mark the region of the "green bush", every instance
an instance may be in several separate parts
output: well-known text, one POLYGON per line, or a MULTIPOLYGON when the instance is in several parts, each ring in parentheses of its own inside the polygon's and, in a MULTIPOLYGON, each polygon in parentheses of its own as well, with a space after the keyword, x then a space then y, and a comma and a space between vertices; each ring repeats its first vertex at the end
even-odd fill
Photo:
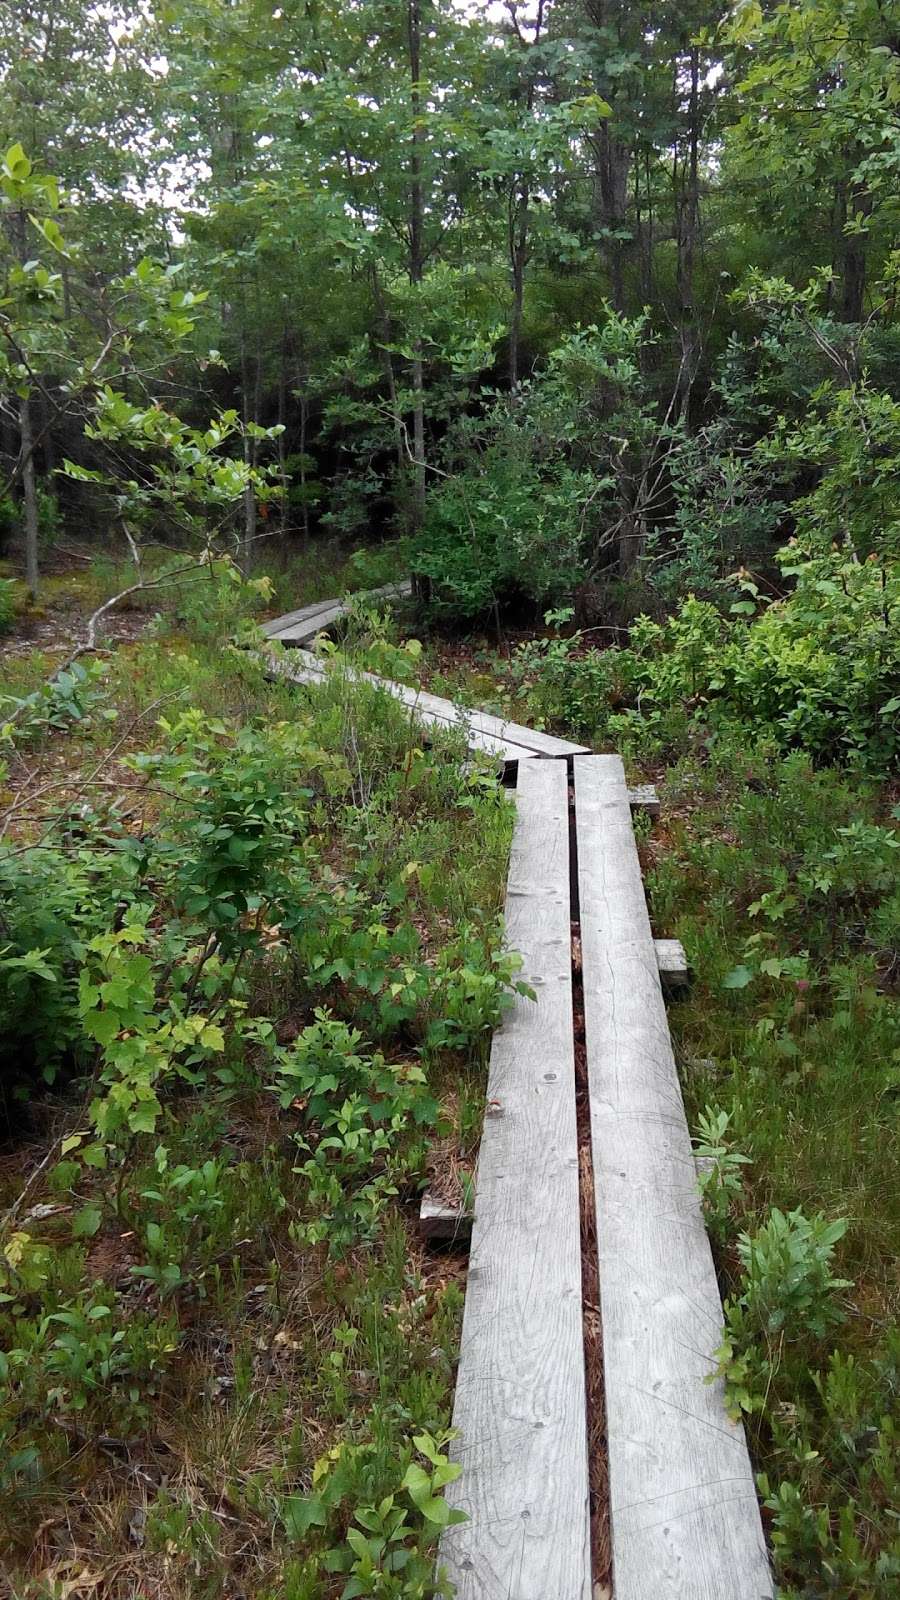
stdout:
POLYGON ((471 467, 441 482, 429 497, 423 534, 412 554, 413 571, 432 580, 432 609, 439 615, 469 618, 487 615, 509 603, 526 599, 536 606, 570 593, 579 569, 580 496, 575 475, 558 468, 550 473, 508 451, 503 443, 487 449, 471 467))
POLYGON ((700 720, 710 729, 736 728, 773 738, 782 749, 802 748, 821 761, 844 760, 876 772, 888 771, 900 753, 900 567, 873 558, 861 563, 834 548, 820 554, 793 544, 781 554, 782 571, 795 585, 785 599, 763 605, 749 580, 755 598, 736 601, 728 617, 714 603, 689 596, 671 618, 661 623, 642 616, 633 626, 628 648, 583 652, 580 639, 545 642, 524 648, 513 672, 546 717, 582 734, 656 740, 658 749, 684 739, 689 720, 700 720))

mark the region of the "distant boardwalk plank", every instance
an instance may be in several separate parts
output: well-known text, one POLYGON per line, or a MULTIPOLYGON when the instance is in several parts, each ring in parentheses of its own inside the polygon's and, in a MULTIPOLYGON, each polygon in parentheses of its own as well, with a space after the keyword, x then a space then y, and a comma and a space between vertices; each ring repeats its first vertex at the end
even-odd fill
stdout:
POLYGON ((615 1600, 766 1600, 774 1594, 744 1432, 726 1416, 721 1383, 706 1384, 723 1323, 720 1298, 697 1193, 693 1155, 669 1035, 621 762, 616 756, 586 756, 574 758, 585 1013, 603 1328, 615 1600))
POLYGON ((506 907, 508 942, 524 956, 524 972, 538 993, 537 1003, 520 998, 493 1042, 485 1121, 478 1166, 473 1234, 454 1418, 460 1436, 454 1448, 465 1470, 447 1497, 471 1519, 443 1536, 441 1555, 462 1600, 590 1600, 588 1492, 571 973, 567 780, 562 762, 529 761, 518 769, 517 812, 506 907))
POLYGON ((270 638, 278 638, 282 643, 302 645, 339 619, 353 602, 403 598, 411 594, 411 582, 406 578, 374 590, 365 591, 342 598, 333 598, 316 602, 281 616, 263 625, 262 631, 270 638))

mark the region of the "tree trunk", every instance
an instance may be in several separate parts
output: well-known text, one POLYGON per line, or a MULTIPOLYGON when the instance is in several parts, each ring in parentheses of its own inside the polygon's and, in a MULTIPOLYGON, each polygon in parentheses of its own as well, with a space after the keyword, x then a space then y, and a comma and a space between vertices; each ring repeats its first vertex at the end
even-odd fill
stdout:
POLYGON ((288 478, 286 466, 286 410, 287 388, 288 332, 286 322, 282 327, 277 407, 277 422, 282 431, 277 436, 277 454, 281 494, 279 522, 281 535, 283 544, 286 537, 288 516, 288 478))
MULTIPOLYGON (((867 275, 868 233, 851 233, 844 236, 842 231, 843 244, 841 320, 848 323, 859 323, 863 321, 867 275)), ((843 210, 843 222, 859 216, 866 218, 872 213, 872 198, 864 184, 857 183, 850 186, 850 191, 843 210)))
POLYGON ((307 494, 307 465, 308 401, 306 391, 306 378, 304 373, 300 379, 299 403, 300 409, 299 449, 300 455, 301 520, 304 544, 308 542, 310 534, 309 508, 307 494))
POLYGON ((374 301, 381 330, 381 342, 379 349, 385 376, 392 419, 398 473, 402 479, 405 467, 402 418, 400 414, 392 355, 389 347, 392 341, 392 331, 389 313, 378 274, 377 266, 373 266, 372 275, 374 301))
POLYGON ((632 153, 629 147, 614 136, 605 121, 599 132, 589 140, 594 159, 594 206, 601 238, 600 249, 601 258, 609 277, 611 303, 617 312, 622 313, 626 310, 624 272, 627 242, 621 235, 625 226, 627 210, 628 179, 632 153))
MULTIPOLYGON (((409 275, 411 284, 418 285, 422 281, 424 262, 424 217, 422 171, 422 154, 425 131, 421 124, 421 0, 409 0, 407 12, 412 119, 413 123, 410 156, 409 275)), ((420 536, 424 523, 426 491, 426 463, 425 456, 423 344, 421 332, 417 330, 413 343, 414 353, 411 368, 413 399, 413 485, 411 531, 414 539, 420 536)))
POLYGON ((682 167, 681 183, 676 192, 677 280, 679 303, 679 327, 680 361, 677 390, 677 413, 686 423, 697 362, 698 331, 694 295, 694 261, 699 219, 699 50, 695 44, 690 50, 690 92, 688 116, 688 155, 682 167))
MULTIPOLYGON (((252 566, 256 531, 256 500, 253 484, 249 483, 243 492, 243 528, 240 552, 240 565, 245 575, 249 574, 252 566)), ((250 365, 247 347, 245 307, 242 289, 240 311, 240 359, 243 421, 245 426, 255 419, 253 415, 253 401, 250 383, 250 365)), ((255 443, 245 431, 243 438, 243 460, 249 468, 253 468, 255 455, 255 443)))
POLYGON ((519 384, 519 355, 524 304, 524 286, 527 249, 530 194, 528 184, 524 183, 514 201, 510 225, 510 247, 512 294, 508 355, 509 391, 515 395, 519 384))
MULTIPOLYGON (((525 274, 528 256, 528 245, 530 218, 530 182, 526 175, 514 187, 510 213, 509 244, 512 290, 512 302, 509 341, 509 385, 511 393, 515 394, 519 383, 519 356, 523 318, 525 274)), ((540 44, 544 22, 545 0, 539 0, 530 49, 540 44)), ((535 91, 534 78, 528 67, 526 58, 526 109, 529 119, 534 106, 535 91)), ((523 46, 528 49, 523 36, 523 46)))
POLYGON ((34 446, 30 399, 22 397, 19 404, 19 424, 22 467, 21 471, 23 495, 25 575, 30 595, 33 600, 37 598, 39 582, 38 548, 39 528, 39 516, 34 461, 34 446))

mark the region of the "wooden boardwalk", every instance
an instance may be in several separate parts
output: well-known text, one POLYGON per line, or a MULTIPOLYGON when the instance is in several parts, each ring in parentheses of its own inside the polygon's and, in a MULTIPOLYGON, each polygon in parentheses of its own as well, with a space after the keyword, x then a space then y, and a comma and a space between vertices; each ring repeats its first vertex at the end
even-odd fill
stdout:
POLYGON ((267 637, 288 645, 300 646, 311 641, 317 634, 327 630, 344 614, 354 599, 369 601, 401 599, 410 596, 411 588, 410 580, 401 580, 396 583, 353 596, 318 601, 279 617, 263 625, 262 630, 267 637))
POLYGON ((709 1383, 722 1324, 721 1302, 698 1195, 694 1159, 673 1055, 621 761, 616 756, 589 756, 574 759, 579 897, 589 1092, 601 1292, 615 1599, 760 1600, 773 1592, 744 1430, 727 1418, 721 1383, 709 1383))
POLYGON ((694 1162, 666 1017, 659 971, 683 972, 683 952, 651 934, 631 818, 633 803, 618 756, 577 755, 573 762, 577 893, 569 906, 570 836, 563 826, 564 763, 530 763, 518 769, 518 814, 507 897, 508 938, 521 952, 538 1002, 519 1002, 494 1041, 472 1230, 471 1256, 454 1416, 463 1475, 447 1496, 470 1520, 443 1536, 441 1557, 462 1600, 581 1600, 593 1594, 586 1512, 588 1489, 581 1316, 573 1034, 565 1013, 572 1000, 568 918, 580 934, 603 1347, 614 1600, 772 1600, 774 1592, 744 1433, 727 1417, 721 1383, 709 1383, 722 1325, 722 1307, 699 1200, 694 1162))
MULTIPOLYGON (((493 755, 509 765, 532 758, 569 756, 586 751, 586 747, 477 710, 468 710, 435 695, 373 675, 344 668, 350 677, 365 679, 401 701, 420 725, 448 730, 463 727, 469 749, 493 755)), ((321 601, 266 623, 264 631, 269 639, 291 647, 289 658, 268 657, 267 671, 301 684, 323 682, 329 669, 326 661, 300 647, 333 625, 347 611, 347 600, 321 601)), ((365 599, 386 599, 409 592, 409 584, 370 592, 365 599)))
MULTIPOLYGON (((538 999, 518 998, 492 1044, 454 1413, 456 1456, 465 1469, 446 1497, 468 1517, 441 1539, 441 1563, 464 1600, 608 1600, 591 1569, 588 1456, 580 1226, 584 1205, 595 1212, 602 1326, 614 1600, 773 1600, 774 1591, 744 1432, 726 1415, 722 1385, 709 1380, 722 1327, 722 1308, 698 1193, 695 1166, 662 996, 690 979, 684 954, 677 942, 653 939, 630 815, 637 806, 659 813, 653 789, 628 790, 619 757, 590 755, 583 747, 364 673, 356 674, 397 697, 426 728, 464 726, 469 749, 491 752, 516 774, 517 816, 506 897, 507 936, 538 999), (584 1192, 576 1111, 573 934, 579 937, 593 1191, 584 1192)), ((322 680, 328 668, 302 646, 344 613, 344 601, 320 602, 267 625, 269 637, 296 646, 290 656, 271 657, 267 670, 304 684, 322 680)), ((446 1236, 454 1221, 432 1205, 427 1222, 432 1237, 446 1236)))

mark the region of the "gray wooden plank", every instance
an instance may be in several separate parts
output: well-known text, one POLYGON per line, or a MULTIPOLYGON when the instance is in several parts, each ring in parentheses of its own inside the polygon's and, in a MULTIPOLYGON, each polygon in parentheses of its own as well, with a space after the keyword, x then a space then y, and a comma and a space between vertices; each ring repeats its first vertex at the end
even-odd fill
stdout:
MULTIPOLYGON (((554 738, 512 722, 505 722, 486 713, 469 710, 415 687, 398 683, 373 674, 347 668, 348 675, 353 678, 361 678, 389 692, 423 719, 433 723, 442 722, 451 727, 463 726, 480 740, 487 739, 490 743, 472 743, 471 747, 514 751, 517 747, 528 754, 560 756, 583 752, 585 747, 554 738)), ((310 652, 298 651, 304 666, 311 671, 316 668, 324 672, 324 664, 310 652)))
MULTIPOLYGON (((349 668, 349 677, 366 680, 403 701, 417 720, 427 727, 438 727, 446 730, 461 726, 465 729, 467 749, 497 756, 505 765, 536 758, 537 752, 492 735, 479 732, 460 723, 458 717, 440 716, 421 707, 413 690, 367 673, 356 673, 349 668)), ((322 683, 326 675, 326 666, 319 658, 306 651, 299 649, 291 652, 289 660, 268 655, 262 656, 267 674, 272 678, 281 677, 297 683, 322 683)), ((453 707, 445 702, 452 712, 453 707)))
POLYGON ((421 1197, 419 1213, 419 1230, 423 1237, 430 1240, 468 1244, 471 1234, 473 1215, 462 1206, 450 1204, 426 1190, 421 1197))
POLYGON ((685 950, 681 942, 675 939, 655 939, 654 944, 659 974, 664 995, 671 996, 682 994, 690 988, 692 975, 685 950))
POLYGON ((278 638, 283 642, 303 643, 336 620, 346 609, 350 601, 356 599, 375 600, 383 598, 404 598, 412 592, 410 579, 403 579, 370 591, 361 591, 341 597, 334 597, 314 602, 276 618, 261 627, 267 637, 278 638), (321 614, 334 612, 333 616, 320 620, 321 614))
POLYGON ((617 1600, 766 1600, 774 1594, 744 1432, 726 1416, 721 1382, 707 1383, 722 1324, 722 1308, 697 1190, 693 1155, 671 1045, 621 762, 616 756, 592 756, 574 761, 583 975, 603 1334, 611 1499, 614 1592, 617 1600))
POLYGON ((345 614, 346 606, 342 601, 336 601, 314 612, 304 619, 299 619, 290 625, 281 628, 271 636, 283 644, 300 646, 311 641, 320 633, 328 629, 345 614))
POLYGON ((444 1534, 440 1552, 460 1600, 590 1600, 589 1521, 571 972, 567 774, 563 763, 538 761, 519 766, 516 823, 506 899, 507 939, 524 957, 524 973, 537 991, 537 1003, 520 997, 493 1040, 486 1111, 477 1175, 477 1195, 454 1412, 459 1437, 452 1448, 465 1469, 446 1497, 470 1519, 444 1534))
MULTIPOLYGON (((452 726, 463 723, 476 734, 499 741, 502 746, 519 746, 533 754, 559 757, 586 751, 586 747, 496 717, 486 712, 460 707, 453 702, 416 687, 400 684, 369 673, 358 673, 349 668, 350 676, 359 676, 384 688, 424 718, 433 721, 442 721, 452 726)), ((303 654, 305 666, 310 667, 316 658, 306 659, 306 652, 298 652, 303 654)), ((311 637, 322 629, 315 625, 306 636, 311 637)), ((288 643, 286 636, 280 635, 279 642, 288 643)))
POLYGON ((534 730, 507 719, 502 719, 483 711, 458 707, 454 703, 423 690, 416 689, 407 692, 415 695, 418 701, 439 716, 459 719, 462 715, 477 732, 489 734, 513 743, 520 744, 538 754, 555 757, 587 752, 588 747, 546 733, 540 730, 534 730))
POLYGON ((277 637, 292 627, 331 609, 338 603, 333 597, 325 600, 314 602, 303 607, 280 616, 261 625, 263 633, 268 637, 277 637))
MULTIPOLYGON (((481 710, 463 710, 447 700, 422 690, 396 684, 364 674, 373 681, 380 682, 398 698, 411 705, 414 698, 417 708, 445 721, 458 722, 463 715, 475 733, 488 735, 507 744, 520 745, 534 753, 551 756, 565 756, 586 751, 588 747, 499 718, 481 710)), ((302 646, 333 624, 346 610, 349 598, 375 599, 409 594, 412 585, 407 581, 347 598, 315 603, 266 624, 263 630, 267 636, 287 646, 302 646)))
POLYGON ((634 786, 628 790, 629 803, 632 809, 644 811, 652 818, 658 818, 661 810, 658 794, 654 785, 650 784, 634 786))

